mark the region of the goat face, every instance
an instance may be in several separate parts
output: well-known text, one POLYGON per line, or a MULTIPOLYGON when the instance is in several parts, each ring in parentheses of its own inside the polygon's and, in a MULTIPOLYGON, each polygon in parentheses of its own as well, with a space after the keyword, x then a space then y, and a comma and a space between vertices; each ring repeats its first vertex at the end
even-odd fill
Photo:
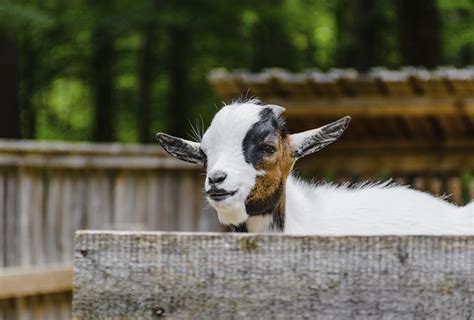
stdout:
POLYGON ((188 141, 161 133, 157 135, 158 141, 168 153, 177 158, 188 162, 205 164, 207 171, 205 190, 208 201, 217 210, 220 223, 237 226, 245 222, 249 216, 267 214, 271 212, 275 206, 284 206, 284 186, 295 160, 318 150, 337 139, 348 125, 350 118, 346 117, 324 127, 292 135, 288 134, 281 113, 286 109, 273 105, 262 105, 256 101, 236 103, 223 107, 215 116, 210 126, 204 134, 200 143, 188 141))

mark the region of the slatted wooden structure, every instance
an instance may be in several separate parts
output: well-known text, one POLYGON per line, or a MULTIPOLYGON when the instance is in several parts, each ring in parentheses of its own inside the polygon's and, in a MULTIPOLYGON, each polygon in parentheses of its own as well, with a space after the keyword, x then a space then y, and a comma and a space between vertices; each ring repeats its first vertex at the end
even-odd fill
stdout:
POLYGON ((303 160, 299 169, 312 176, 330 177, 338 181, 376 179, 391 176, 404 183, 408 183, 419 189, 428 190, 436 194, 451 193, 453 202, 462 203, 474 198, 474 182, 472 175, 474 168, 474 68, 458 69, 445 67, 432 71, 409 67, 394 71, 376 68, 365 74, 360 74, 353 70, 331 70, 325 73, 313 70, 297 74, 279 69, 269 69, 257 74, 242 71, 228 72, 219 68, 210 74, 209 80, 219 95, 227 102, 244 97, 257 96, 267 103, 279 104, 285 107, 290 131, 295 132, 317 127, 346 115, 351 115, 353 120, 340 141, 315 155, 303 160))
POLYGON ((208 209, 204 210, 203 197, 200 190, 202 182, 201 168, 167 157, 159 146, 127 146, 106 144, 98 145, 30 142, 25 141, 0 141, 0 319, 70 319, 74 233, 77 229, 178 230, 188 231, 207 230, 220 230, 215 214, 208 209))

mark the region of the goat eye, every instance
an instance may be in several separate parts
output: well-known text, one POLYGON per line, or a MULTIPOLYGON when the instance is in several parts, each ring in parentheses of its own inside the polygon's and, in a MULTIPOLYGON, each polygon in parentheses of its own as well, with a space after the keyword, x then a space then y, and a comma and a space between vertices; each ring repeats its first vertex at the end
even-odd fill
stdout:
POLYGON ((274 146, 272 145, 271 145, 266 144, 261 146, 261 150, 267 154, 271 155, 275 153, 276 150, 274 146))

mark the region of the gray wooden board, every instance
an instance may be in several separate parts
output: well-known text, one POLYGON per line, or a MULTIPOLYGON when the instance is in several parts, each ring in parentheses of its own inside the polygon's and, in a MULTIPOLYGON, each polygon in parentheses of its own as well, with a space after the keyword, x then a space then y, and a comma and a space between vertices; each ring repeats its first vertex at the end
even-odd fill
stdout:
POLYGON ((365 237, 337 237, 295 236, 276 234, 190 233, 81 231, 75 234, 75 273, 73 303, 73 317, 77 319, 102 318, 155 318, 160 315, 181 319, 256 318, 367 319, 471 319, 474 315, 474 237, 387 236, 365 237))

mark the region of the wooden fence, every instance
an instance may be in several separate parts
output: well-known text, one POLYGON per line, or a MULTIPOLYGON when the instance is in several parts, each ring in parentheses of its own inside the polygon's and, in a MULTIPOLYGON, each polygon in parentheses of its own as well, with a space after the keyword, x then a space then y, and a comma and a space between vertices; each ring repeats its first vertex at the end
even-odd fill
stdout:
POLYGON ((76 245, 73 318, 80 319, 106 318, 123 319, 155 319, 161 316, 173 319, 472 319, 474 312, 474 236, 399 236, 343 237, 294 236, 281 234, 195 233, 161 233, 105 232, 78 232, 76 245))
POLYGON ((214 212, 208 209, 204 210, 204 200, 200 190, 202 182, 201 168, 166 157, 159 147, 107 145, 61 144, 10 141, 0 141, 0 319, 65 319, 70 317, 73 246, 74 232, 79 229, 176 230, 188 231, 205 230, 221 230, 214 212), (45 293, 38 296, 30 296, 38 293, 45 293))
MULTIPOLYGON (((215 214, 206 204, 201 192, 203 180, 201 168, 170 158, 157 146, 128 146, 108 144, 99 145, 5 141, 0 141, 0 319, 66 319, 70 313, 73 247, 74 232, 79 229, 145 230, 180 231, 222 231, 215 214)), ((353 151, 343 154, 332 155, 330 148, 315 155, 314 162, 319 166, 320 172, 314 172, 314 166, 307 170, 303 164, 299 168, 310 177, 317 177, 335 181, 385 178, 381 168, 392 172, 399 179, 437 194, 454 194, 453 200, 462 203, 474 197, 474 179, 468 166, 439 175, 440 171, 433 171, 433 162, 421 162, 402 167, 402 158, 389 162, 380 161, 381 155, 362 151, 355 146, 353 151), (353 175, 354 170, 362 174, 353 175)), ((386 158, 401 156, 403 152, 396 152, 386 158)), ((450 163, 450 168, 456 168, 455 164, 450 163)))

